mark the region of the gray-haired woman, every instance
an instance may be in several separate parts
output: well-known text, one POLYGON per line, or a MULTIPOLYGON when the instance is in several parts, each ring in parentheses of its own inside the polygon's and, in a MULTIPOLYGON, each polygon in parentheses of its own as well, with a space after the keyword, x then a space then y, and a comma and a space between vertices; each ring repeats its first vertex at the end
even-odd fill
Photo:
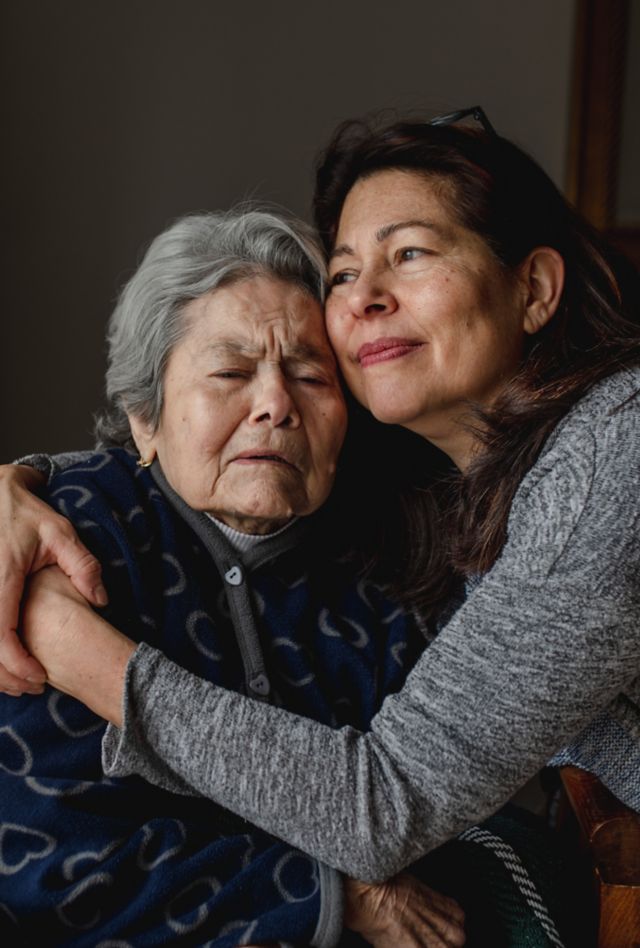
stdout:
MULTIPOLYGON (((48 498, 56 509, 70 519, 101 564, 110 595, 109 609, 96 622, 107 631, 106 618, 125 634, 156 647, 191 673, 329 723, 366 727, 386 694, 398 689, 424 642, 418 628, 377 590, 361 588, 328 517, 313 517, 329 496, 346 427, 346 409, 319 302, 323 271, 322 254, 304 226, 267 213, 243 211, 184 217, 156 239, 122 293, 109 326, 108 406, 96 427, 104 450, 84 457, 50 480, 48 498)), ((12 936, 42 945, 165 944, 224 946, 281 941, 331 947, 340 940, 343 924, 343 886, 339 874, 209 802, 154 788, 136 778, 105 779, 99 763, 104 723, 71 697, 37 687, 19 702, 0 696, 0 921, 10 924, 12 936)), ((25 628, 36 634, 68 625, 69 606, 78 605, 62 572, 46 569, 34 582, 24 613, 25 628)), ((443 945, 463 942, 458 906, 414 880, 398 881, 397 892, 414 895, 422 925, 441 928, 443 945)), ((109 667, 123 669, 129 640, 122 635, 109 667)), ((360 896, 358 923, 372 914, 360 896)), ((91 655, 101 661, 97 639, 91 655)))

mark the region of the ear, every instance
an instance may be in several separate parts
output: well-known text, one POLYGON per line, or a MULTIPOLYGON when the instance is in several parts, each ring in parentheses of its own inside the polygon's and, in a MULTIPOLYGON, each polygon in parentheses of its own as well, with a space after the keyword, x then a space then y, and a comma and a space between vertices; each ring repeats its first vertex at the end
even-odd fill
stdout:
POLYGON ((133 438, 139 453, 142 461, 150 463, 155 457, 156 453, 156 433, 148 422, 142 421, 138 416, 131 414, 127 414, 133 438))
POLYGON ((551 247, 541 246, 531 251, 520 266, 519 274, 526 292, 526 298, 523 327, 527 334, 533 335, 545 326, 554 315, 558 307, 564 285, 564 262, 560 253, 551 247))

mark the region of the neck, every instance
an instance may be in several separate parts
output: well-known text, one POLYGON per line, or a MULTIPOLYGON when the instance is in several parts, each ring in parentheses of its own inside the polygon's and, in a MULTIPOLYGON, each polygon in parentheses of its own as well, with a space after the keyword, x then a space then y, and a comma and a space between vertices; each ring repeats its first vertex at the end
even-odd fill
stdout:
POLYGON ((210 517, 216 522, 239 534, 243 534, 249 536, 263 536, 272 535, 278 532, 294 522, 295 517, 291 517, 275 520, 247 517, 241 517, 240 516, 207 512, 210 517))
POLYGON ((217 526, 231 545, 238 553, 243 554, 266 540, 270 539, 283 532, 296 522, 297 518, 293 518, 286 521, 284 526, 274 532, 259 534, 238 531, 221 520, 214 517, 210 514, 206 514, 217 526))
POLYGON ((433 419, 426 421, 420 419, 414 424, 406 425, 407 429, 423 437, 448 456, 458 469, 463 473, 467 470, 480 447, 480 443, 477 435, 472 426, 478 423, 468 413, 460 416, 454 420, 443 420, 434 424, 433 419))

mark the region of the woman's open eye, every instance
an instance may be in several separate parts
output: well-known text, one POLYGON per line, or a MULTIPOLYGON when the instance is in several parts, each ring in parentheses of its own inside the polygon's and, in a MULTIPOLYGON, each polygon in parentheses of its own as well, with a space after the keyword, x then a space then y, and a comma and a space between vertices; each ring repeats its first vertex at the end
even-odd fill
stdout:
POLYGON ((346 284, 355 281, 356 275, 351 271, 340 271, 329 277, 329 284, 330 288, 346 284))
POLYGON ((405 262, 410 262, 430 254, 432 252, 425 248, 413 247, 404 247, 396 252, 396 261, 400 263, 405 262))

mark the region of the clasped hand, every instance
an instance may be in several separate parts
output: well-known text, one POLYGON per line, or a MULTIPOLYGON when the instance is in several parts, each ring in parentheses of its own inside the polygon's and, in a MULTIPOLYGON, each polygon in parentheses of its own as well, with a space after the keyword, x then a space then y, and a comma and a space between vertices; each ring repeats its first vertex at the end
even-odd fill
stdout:
POLYGON ((101 581, 100 563, 81 543, 70 523, 30 492, 42 484, 42 476, 28 467, 6 465, 0 467, 0 690, 16 696, 25 693, 39 693, 46 678, 44 667, 27 650, 17 634, 20 605, 27 576, 49 565, 57 564, 84 599, 96 606, 106 605, 107 596, 101 581))
POLYGON ((360 934, 375 948, 459 948, 465 944, 464 913, 455 901, 433 890, 409 874, 402 873, 385 883, 369 884, 349 879, 345 881, 345 925, 360 934))

